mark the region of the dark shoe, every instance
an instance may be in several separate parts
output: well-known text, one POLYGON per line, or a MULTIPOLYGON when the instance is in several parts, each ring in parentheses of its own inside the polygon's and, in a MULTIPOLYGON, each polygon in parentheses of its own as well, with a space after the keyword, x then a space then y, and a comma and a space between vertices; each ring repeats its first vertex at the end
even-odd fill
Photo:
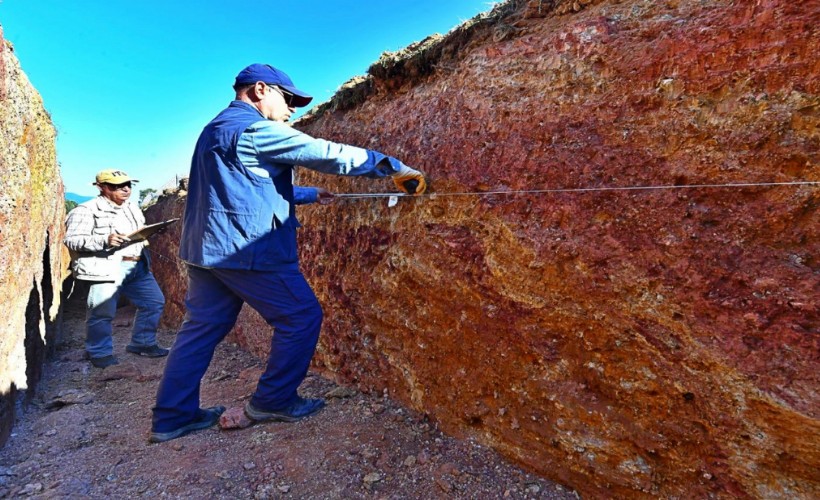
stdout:
POLYGON ((169 349, 163 348, 156 344, 149 346, 142 346, 130 344, 126 346, 126 351, 130 353, 136 354, 142 356, 155 358, 156 357, 163 357, 169 355, 169 349))
POLYGON ((93 366, 97 368, 104 368, 115 365, 119 364, 117 358, 112 355, 102 357, 94 358, 90 358, 90 361, 93 366))
POLYGON ((296 402, 285 408, 280 410, 265 410, 254 407, 250 402, 245 405, 244 412, 248 418, 255 421, 270 421, 293 422, 303 419, 320 411, 325 405, 324 399, 306 399, 299 397, 296 402))
POLYGON ((220 416, 227 409, 223 406, 215 406, 205 409, 200 409, 198 417, 193 421, 186 425, 182 426, 175 430, 166 432, 157 432, 151 431, 149 438, 149 442, 154 443, 159 443, 171 440, 185 435, 193 431, 205 429, 214 425, 218 422, 220 416))

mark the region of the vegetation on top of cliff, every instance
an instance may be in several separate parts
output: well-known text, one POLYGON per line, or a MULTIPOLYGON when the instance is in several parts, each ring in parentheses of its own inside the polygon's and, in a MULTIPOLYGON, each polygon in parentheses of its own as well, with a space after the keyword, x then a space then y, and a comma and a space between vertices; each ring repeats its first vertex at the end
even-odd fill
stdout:
POLYGON ((481 13, 453 29, 446 35, 434 34, 401 50, 394 52, 384 52, 377 61, 370 66, 367 75, 356 76, 344 84, 331 99, 315 107, 298 121, 305 123, 327 112, 349 109, 363 102, 376 91, 376 79, 386 83, 390 79, 394 80, 389 87, 397 87, 407 80, 424 76, 433 73, 445 54, 444 47, 454 46, 445 52, 450 58, 456 55, 457 49, 473 38, 480 27, 494 24, 511 13, 521 4, 523 0, 510 0, 494 7, 490 12, 481 13))
POLYGON ((499 43, 522 29, 519 25, 523 20, 580 11, 586 6, 600 0, 507 0, 496 4, 489 12, 481 13, 459 25, 445 35, 434 34, 395 52, 384 52, 379 59, 368 68, 367 75, 356 76, 341 86, 331 99, 313 108, 297 122, 305 124, 328 112, 340 111, 352 108, 364 102, 380 88, 388 91, 416 82, 439 69, 446 69, 452 66, 451 62, 456 61, 468 46, 489 39, 499 43))
POLYGON ((459 50, 484 33, 518 10, 528 0, 509 0, 500 4, 495 5, 491 11, 479 14, 450 31, 447 35, 433 34, 396 52, 384 52, 377 61, 370 66, 366 75, 357 76, 342 85, 331 99, 315 107, 302 117, 298 122, 306 123, 327 112, 349 109, 363 103, 381 85, 389 89, 399 87, 405 83, 414 81, 432 73, 447 60, 455 59, 458 55, 459 50))

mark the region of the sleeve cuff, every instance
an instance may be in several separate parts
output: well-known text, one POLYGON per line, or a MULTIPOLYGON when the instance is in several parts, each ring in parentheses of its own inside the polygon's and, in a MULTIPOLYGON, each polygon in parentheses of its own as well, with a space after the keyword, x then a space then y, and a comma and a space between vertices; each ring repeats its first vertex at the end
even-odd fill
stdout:
POLYGON ((298 205, 314 203, 318 201, 318 189, 314 187, 308 187, 294 186, 294 203, 298 205))

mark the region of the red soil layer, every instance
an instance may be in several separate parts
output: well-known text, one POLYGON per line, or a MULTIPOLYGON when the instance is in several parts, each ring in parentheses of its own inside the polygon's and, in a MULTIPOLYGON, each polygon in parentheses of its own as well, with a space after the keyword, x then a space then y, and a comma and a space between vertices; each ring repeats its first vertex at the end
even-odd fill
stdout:
MULTIPOLYGON (((296 125, 312 135, 382 150, 428 173, 435 196, 402 201, 391 209, 382 198, 300 209, 302 266, 325 308, 326 318, 316 364, 329 375, 367 390, 383 391, 432 416, 450 433, 483 441, 537 472, 593 496, 817 496, 820 465, 820 362, 817 186, 697 189, 445 197, 445 193, 585 187, 677 185, 818 180, 819 5, 813 2, 667 1, 558 2, 552 11, 542 2, 514 2, 502 17, 445 38, 436 59, 392 72, 375 66, 359 104, 334 103, 296 125)), ((386 191, 393 183, 333 178, 301 170, 300 184, 319 184, 337 192, 386 191)), ((245 311, 235 333, 255 354, 266 355, 270 331, 254 313, 245 311)), ((171 267, 164 286, 169 299, 180 303, 185 284, 171 267)), ((180 213, 179 203, 173 210, 157 206, 158 219, 180 213)), ((163 240, 157 250, 173 254, 172 242, 163 240)), ((178 312, 170 307, 168 320, 179 321, 178 312)))

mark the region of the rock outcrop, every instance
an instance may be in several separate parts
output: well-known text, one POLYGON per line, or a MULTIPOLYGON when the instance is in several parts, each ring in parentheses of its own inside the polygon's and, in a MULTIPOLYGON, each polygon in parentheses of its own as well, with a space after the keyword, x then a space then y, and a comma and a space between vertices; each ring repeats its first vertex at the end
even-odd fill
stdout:
POLYGON ((65 211, 64 190, 56 157, 54 128, 40 96, 24 74, 9 42, 4 40, 0 31, 0 300, 4 310, 0 317, 0 445, 6 442, 13 420, 17 391, 23 389, 31 390, 40 378, 43 361, 55 338, 60 310, 60 292, 67 255, 62 245, 65 211))
MULTIPOLYGON (((508 1, 443 37, 428 39, 400 54, 389 54, 296 126, 312 135, 386 151, 429 174, 431 195, 388 206, 385 199, 339 200, 333 205, 300 208, 302 266, 325 308, 326 318, 315 365, 338 379, 372 391, 384 391, 433 417, 446 431, 488 444, 531 469, 593 497, 702 497, 815 498, 820 495, 820 324, 818 320, 820 228, 818 185, 679 188, 694 185, 818 181, 820 67, 816 59, 820 4, 794 1, 530 1, 508 1), (517 191, 674 185, 668 189, 522 193, 517 191)), ((298 182, 346 192, 393 190, 390 181, 330 178, 301 169, 298 182)), ((235 335, 253 351, 264 357, 271 332, 256 315, 245 310, 235 335)), ((170 302, 181 306, 185 272, 170 258, 170 274, 160 277, 170 302)), ((157 220, 181 213, 181 200, 170 197, 155 207, 157 220)), ((154 247, 172 256, 174 233, 154 247)), ((179 321, 177 309, 169 306, 168 321, 179 321)))

